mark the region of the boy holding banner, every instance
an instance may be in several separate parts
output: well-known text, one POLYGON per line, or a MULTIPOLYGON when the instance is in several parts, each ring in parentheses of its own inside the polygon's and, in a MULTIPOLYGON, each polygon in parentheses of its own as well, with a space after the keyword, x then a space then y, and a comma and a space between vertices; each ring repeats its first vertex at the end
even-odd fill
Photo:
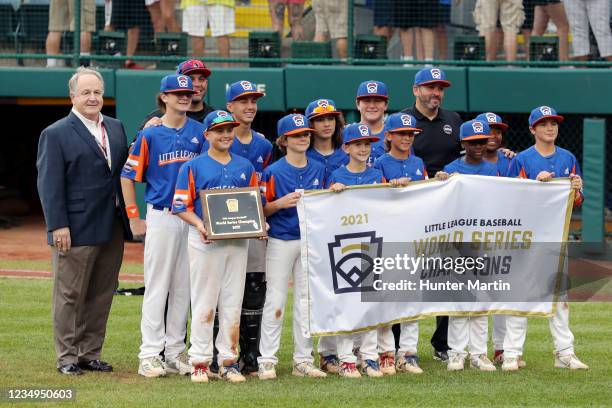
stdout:
MULTIPOLYGON (((547 106, 541 106, 532 110, 529 119, 529 128, 535 140, 534 145, 516 156, 511 163, 508 176, 513 177, 525 178, 545 182, 549 181, 554 177, 569 177, 572 189, 576 192, 574 206, 580 206, 583 200, 581 171, 575 156, 570 152, 555 145, 558 134, 559 124, 565 119, 552 108, 547 106)), ((588 369, 587 365, 580 361, 574 353, 574 337, 569 327, 569 306, 567 302, 558 302, 555 308, 555 313, 549 320, 549 325, 555 348, 555 360, 554 367, 574 370, 581 369, 588 369)), ((507 316, 506 321, 506 335, 504 341, 504 356, 502 370, 507 371, 516 371, 519 367, 519 358, 522 354, 527 328, 527 318, 520 316, 507 316)))
MULTIPOLYGON (((367 166, 367 162, 371 154, 372 144, 380 139, 372 134, 370 128, 363 124, 352 124, 343 129, 343 149, 349 156, 350 162, 345 166, 339 168, 332 173, 327 186, 337 193, 345 190, 346 186, 385 183, 386 181, 381 171, 367 166)), ((378 362, 377 343, 377 329, 362 333, 359 354, 361 359, 360 366, 363 373, 370 377, 383 377, 383 371, 378 362)), ((337 336, 337 349, 341 367, 340 376, 351 378, 357 378, 362 377, 356 367, 357 357, 353 354, 354 336, 349 334, 337 336)), ((394 359, 394 354, 392 351, 389 357, 386 353, 381 356, 381 364, 385 363, 385 373, 389 375, 395 374, 394 359)))
MULTIPOLYGON (((466 349, 469 349, 471 366, 482 371, 496 371, 495 367, 487 356, 488 324, 488 315, 482 316, 449 316, 448 330, 449 360, 447 367, 447 371, 459 371, 464 369, 464 362, 467 355, 466 349)), ((443 172, 448 173, 453 173, 490 176, 499 176, 496 165, 484 160, 484 154, 491 132, 488 122, 484 120, 472 120, 463 123, 460 129, 461 144, 466 153, 465 157, 457 159, 444 167, 443 172)))
POLYGON ((302 327, 308 316, 307 276, 302 267, 300 233, 299 221, 296 206, 301 196, 301 190, 321 189, 324 185, 325 177, 325 166, 307 157, 306 152, 310 146, 312 129, 308 126, 307 118, 299 114, 291 114, 282 118, 278 123, 278 133, 277 146, 287 154, 264 170, 260 186, 264 203, 264 213, 270 226, 268 246, 266 256, 266 270, 267 290, 262 319, 260 346, 261 355, 258 359, 258 377, 262 380, 276 379, 277 352, 280 346, 283 318, 288 289, 289 278, 293 275, 294 292, 293 319, 294 361, 292 374, 301 377, 326 377, 325 373, 313 365, 313 338, 306 338, 302 327))

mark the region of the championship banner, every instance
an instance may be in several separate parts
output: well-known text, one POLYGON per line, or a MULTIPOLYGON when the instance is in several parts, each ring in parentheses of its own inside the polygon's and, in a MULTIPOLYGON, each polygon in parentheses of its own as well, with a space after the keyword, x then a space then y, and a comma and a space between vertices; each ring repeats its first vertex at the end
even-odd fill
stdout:
POLYGON ((546 183, 521 179, 464 175, 454 175, 445 181, 430 180, 412 183, 405 188, 393 188, 387 185, 353 186, 340 193, 324 190, 306 192, 298 204, 301 233, 302 263, 308 278, 308 321, 303 330, 309 336, 324 336, 363 331, 398 322, 439 315, 515 314, 529 316, 551 316, 564 289, 566 265, 566 243, 574 196, 568 179, 557 179, 546 183))

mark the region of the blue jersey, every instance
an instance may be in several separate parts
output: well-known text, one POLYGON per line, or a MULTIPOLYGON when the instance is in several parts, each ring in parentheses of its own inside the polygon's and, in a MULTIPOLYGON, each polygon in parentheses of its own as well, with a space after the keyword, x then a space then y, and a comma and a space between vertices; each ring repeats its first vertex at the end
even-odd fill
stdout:
POLYGON ((506 177, 507 177, 511 160, 506 157, 499 149, 496 153, 498 158, 496 165, 498 170, 499 176, 506 177))
POLYGON ((491 163, 484 160, 477 164, 472 164, 468 163, 462 158, 458 158, 444 167, 443 171, 447 173, 455 173, 472 175, 495 176, 499 176, 499 173, 496 164, 491 163))
POLYGON ((179 129, 170 128, 163 125, 149 127, 140 131, 134 144, 132 150, 122 171, 121 176, 135 181, 147 183, 145 191, 145 202, 167 208, 171 208, 177 176, 181 165, 200 154, 204 147, 204 124, 188 118, 184 126, 179 129))
POLYGON ((384 127, 382 131, 376 134, 372 133, 372 136, 378 137, 379 141, 371 144, 371 152, 370 156, 368 160, 368 164, 372 166, 375 160, 386 153, 384 146, 385 134, 384 136, 385 129, 384 131, 384 127))
POLYGON ((334 152, 329 155, 325 156, 320 153, 314 148, 310 148, 306 152, 307 157, 324 165, 326 170, 326 175, 328 176, 335 170, 340 167, 345 165, 349 162, 349 158, 347 154, 341 149, 335 149, 334 152))
POLYGON ((336 169, 327 181, 327 188, 331 187, 335 183, 340 183, 346 186, 385 183, 386 181, 381 170, 368 167, 367 166, 365 171, 358 173, 352 173, 346 166, 336 169))
MULTIPOLYGON (((516 155, 511 162, 508 172, 508 177, 517 177, 535 180, 538 174, 543 171, 552 172, 556 178, 567 177, 571 174, 575 174, 582 177, 581 169, 573 153, 565 149, 555 146, 555 151, 552 155, 544 157, 533 146, 516 155)), ((574 204, 579 206, 583 200, 583 196, 580 191, 576 196, 574 204)))
POLYGON ((212 158, 206 152, 196 158, 184 164, 179 171, 172 207, 173 214, 188 211, 193 211, 202 219, 202 211, 199 190, 250 187, 258 187, 258 181, 254 167, 247 159, 230 153, 231 159, 227 164, 223 164, 212 158))
POLYGON ((230 152, 234 153, 248 159, 255 168, 258 178, 260 181, 264 169, 271 163, 273 148, 272 143, 265 138, 265 136, 260 133, 251 130, 252 138, 251 142, 248 144, 242 144, 236 136, 230 148, 230 152))
MULTIPOLYGON (((324 188, 326 168, 320 163, 314 160, 308 160, 306 166, 302 168, 295 167, 288 163, 285 157, 284 157, 266 168, 263 173, 262 179, 260 185, 264 202, 271 202, 288 194, 298 189, 311 190, 324 188)), ((281 209, 267 218, 270 228, 268 232, 269 236, 275 238, 283 240, 293 240, 300 239, 300 235, 299 222, 296 208, 289 208, 287 209, 281 209)))
POLYGON ((422 159, 411 153, 406 160, 395 159, 390 153, 386 153, 377 159, 374 164, 374 168, 381 170, 386 180, 398 179, 404 177, 410 178, 412 182, 422 180, 429 178, 422 159))

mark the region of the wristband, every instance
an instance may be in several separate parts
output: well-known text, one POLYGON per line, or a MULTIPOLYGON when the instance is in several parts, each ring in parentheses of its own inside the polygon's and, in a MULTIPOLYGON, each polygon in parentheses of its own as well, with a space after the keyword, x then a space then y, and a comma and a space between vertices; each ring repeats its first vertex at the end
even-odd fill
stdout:
POLYGON ((138 207, 134 204, 135 205, 128 205, 124 208, 126 209, 127 217, 131 219, 134 218, 139 218, 139 216, 140 216, 138 207))

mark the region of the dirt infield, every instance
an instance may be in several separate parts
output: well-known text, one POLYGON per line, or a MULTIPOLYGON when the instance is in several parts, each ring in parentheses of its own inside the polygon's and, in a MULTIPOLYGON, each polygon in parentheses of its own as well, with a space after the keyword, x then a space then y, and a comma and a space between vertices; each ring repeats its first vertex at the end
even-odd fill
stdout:
MULTIPOLYGON (((0 229, 0 260, 50 260, 50 250, 46 240, 46 230, 44 220, 41 216, 31 216, 18 219, 19 225, 9 229, 0 229)), ((144 246, 140 243, 126 243, 124 255, 124 262, 131 263, 143 263, 143 252, 144 246)))

